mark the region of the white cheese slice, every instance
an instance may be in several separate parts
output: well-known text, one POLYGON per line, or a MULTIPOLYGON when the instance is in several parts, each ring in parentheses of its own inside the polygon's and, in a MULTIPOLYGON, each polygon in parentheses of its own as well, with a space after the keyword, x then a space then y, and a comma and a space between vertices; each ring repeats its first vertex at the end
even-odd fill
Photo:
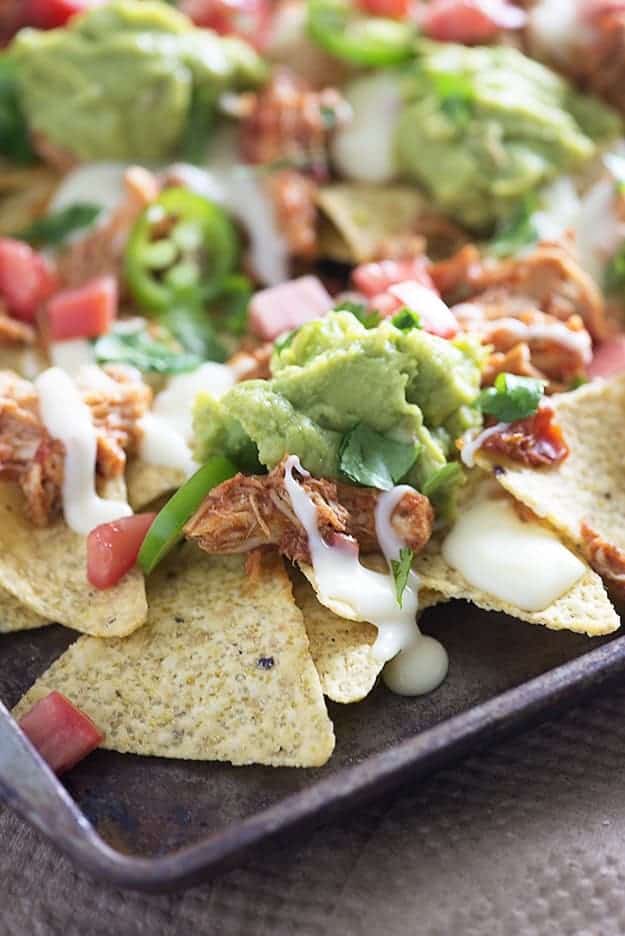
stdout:
POLYGON ((551 531, 535 522, 521 520, 512 503, 506 499, 484 499, 463 512, 443 543, 442 554, 448 564, 462 574, 471 585, 518 608, 530 612, 537 612, 545 609, 568 591, 585 573, 586 567, 551 531))

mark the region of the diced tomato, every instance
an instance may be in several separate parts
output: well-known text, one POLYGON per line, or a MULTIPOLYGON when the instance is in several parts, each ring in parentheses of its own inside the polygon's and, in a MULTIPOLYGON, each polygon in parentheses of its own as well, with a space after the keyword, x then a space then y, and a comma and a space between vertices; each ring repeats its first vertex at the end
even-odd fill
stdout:
POLYGON ((58 287, 58 280, 48 261, 24 242, 10 238, 0 238, 0 297, 5 303, 12 316, 26 322, 33 322, 40 306, 58 287))
POLYGON ((280 335, 316 318, 323 317, 333 306, 333 300, 319 279, 309 275, 257 292, 253 297, 250 304, 250 329, 259 337, 267 341, 272 341, 280 335))
POLYGON ((69 770, 99 746, 104 739, 104 735, 91 720, 59 692, 53 691, 34 705, 21 719, 19 723, 20 727, 41 756, 55 773, 60 774, 69 770))
POLYGON ((425 8, 420 18, 421 29, 429 37, 440 41, 457 42, 470 45, 488 42, 496 38, 502 30, 520 29, 525 25, 527 17, 524 11, 504 0, 433 0, 425 8))
POLYGON ((117 584, 135 563, 143 541, 156 515, 152 512, 126 517, 100 525, 90 532, 87 539, 87 577, 90 584, 99 589, 107 589, 117 584))
POLYGON ((413 5, 411 0, 358 0, 359 7, 366 13, 376 16, 380 16, 395 19, 403 19, 407 17, 411 11, 413 5))
POLYGON ((95 279, 78 288, 59 292, 48 302, 45 312, 49 338, 56 341, 78 338, 93 338, 107 333, 116 315, 118 299, 117 281, 113 275, 107 275, 95 279))
POLYGON ((223 35, 235 35, 248 41, 258 49, 262 49, 267 42, 271 16, 271 0, 182 0, 180 8, 196 25, 212 29, 223 35))
POLYGON ((554 409, 549 404, 543 404, 533 415, 525 419, 502 425, 501 429, 485 438, 480 448, 493 453, 504 456, 522 464, 534 467, 559 464, 567 458, 570 451, 561 427, 557 421, 554 409))
POLYGON ((385 292, 392 285, 409 280, 415 280, 431 290, 437 291, 428 272, 429 261, 423 255, 415 258, 400 260, 387 259, 382 261, 365 263, 356 267, 352 274, 352 279, 356 288, 367 297, 371 298, 385 292))
POLYGON ((396 312, 399 308, 406 307, 416 312, 420 317, 423 328, 430 333, 446 339, 453 338, 459 330, 458 321, 453 313, 436 292, 415 281, 409 281, 392 285, 387 292, 398 302, 396 312))
POLYGON ((609 377, 619 373, 625 372, 625 335, 621 334, 608 339, 601 344, 595 349, 592 360, 587 369, 588 376, 592 378, 599 377, 609 377))
POLYGON ((24 0, 24 7, 23 18, 24 24, 41 29, 51 29, 65 25, 72 17, 87 10, 91 7, 105 2, 105 0, 24 0))

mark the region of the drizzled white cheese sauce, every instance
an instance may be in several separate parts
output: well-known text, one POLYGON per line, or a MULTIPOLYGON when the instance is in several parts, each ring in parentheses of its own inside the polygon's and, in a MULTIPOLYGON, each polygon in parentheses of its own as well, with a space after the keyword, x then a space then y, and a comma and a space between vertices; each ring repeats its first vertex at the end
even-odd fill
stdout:
POLYGON ((63 514, 67 525, 76 532, 87 535, 95 526, 132 514, 127 502, 100 498, 95 491, 95 472, 97 443, 95 430, 89 409, 83 401, 73 380, 61 368, 53 367, 41 373, 34 383, 39 397, 39 409, 43 424, 52 437, 61 441, 65 449, 64 472, 62 487, 63 514))
POLYGON ((63 341, 51 342, 49 349, 49 355, 52 366, 60 368, 73 378, 83 367, 95 364, 95 358, 92 343, 86 339, 78 338, 63 341))
POLYGON ((485 496, 462 513, 442 544, 442 555, 450 566, 460 572, 470 584, 495 597, 528 612, 542 611, 567 592, 585 573, 586 567, 550 530, 533 521, 522 521, 508 497, 485 496))
POLYGON ((193 404, 199 392, 206 391, 218 398, 235 383, 235 376, 231 368, 222 364, 207 362, 191 373, 178 375, 171 379, 166 389, 156 396, 151 410, 141 420, 142 437, 139 447, 139 454, 144 461, 162 467, 180 470, 189 476, 200 467, 193 458, 190 446, 193 434, 192 417, 193 404))
POLYGON ((463 444, 461 450, 461 460, 467 467, 472 468, 475 464, 475 455, 489 437, 507 428, 509 424, 504 422, 500 422, 492 426, 487 428, 476 434, 476 431, 472 429, 467 431, 463 437, 463 444))
POLYGON ((590 336, 586 330, 575 331, 569 328, 562 322, 555 322, 527 324, 518 319, 505 317, 500 319, 494 319, 489 324, 494 331, 503 329, 515 336, 520 340, 552 341, 580 355, 585 363, 589 363, 592 358, 592 344, 590 336))
MULTIPOLYGON (((419 694, 430 691, 440 684, 447 670, 440 663, 445 651, 432 653, 431 639, 421 635, 416 624, 419 581, 415 573, 411 571, 403 597, 402 608, 398 605, 393 577, 389 572, 385 574, 365 568, 360 562, 357 552, 338 546, 329 546, 320 535, 317 523, 317 509, 311 499, 293 475, 294 468, 303 476, 309 476, 296 456, 289 456, 285 466, 285 485, 293 510, 306 532, 320 600, 334 607, 344 608, 346 617, 371 622, 378 629, 378 636, 373 648, 374 655, 378 660, 387 661, 408 651, 406 659, 395 664, 394 671, 400 673, 403 694, 419 694), (428 656, 419 657, 422 647, 428 656)), ((376 513, 376 529, 387 561, 398 557, 403 544, 391 527, 390 517, 398 501, 409 488, 399 488, 380 497, 376 513)))
MULTIPOLYGON (((124 175, 130 164, 108 162, 102 163, 88 163, 73 170, 65 175, 54 195, 49 208, 51 212, 59 211, 78 203, 90 203, 100 207, 100 212, 94 223, 95 227, 104 224, 118 208, 124 196, 124 175)), ((84 236, 86 229, 83 228, 71 234, 69 240, 77 240, 84 236)))

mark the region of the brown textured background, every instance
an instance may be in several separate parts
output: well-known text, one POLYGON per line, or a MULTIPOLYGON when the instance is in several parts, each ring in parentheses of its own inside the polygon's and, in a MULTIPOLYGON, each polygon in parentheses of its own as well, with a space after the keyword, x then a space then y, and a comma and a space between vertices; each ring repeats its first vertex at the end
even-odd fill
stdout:
POLYGON ((290 843, 269 847, 261 858, 208 884, 179 895, 158 897, 121 892, 95 884, 75 870, 9 812, 0 810, 0 936, 159 936, 167 934, 270 936, 298 934, 456 936, 620 936, 625 933, 625 687, 604 693, 562 717, 360 811, 340 822, 290 843))

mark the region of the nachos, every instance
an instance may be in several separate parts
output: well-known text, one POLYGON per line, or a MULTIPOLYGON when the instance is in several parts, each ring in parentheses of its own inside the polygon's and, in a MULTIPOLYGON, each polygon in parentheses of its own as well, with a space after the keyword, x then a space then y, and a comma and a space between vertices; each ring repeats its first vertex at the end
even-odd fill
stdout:
POLYGON ((77 632, 76 641, 42 673, 15 709, 22 727, 55 770, 67 770, 98 745, 124 753, 290 767, 321 767, 337 744, 326 703, 356 704, 375 689, 419 697, 444 682, 449 660, 441 642, 419 631, 419 617, 436 604, 460 598, 529 623, 601 638, 620 628, 616 606, 625 594, 624 489, 620 458, 625 412, 625 107, 621 84, 625 14, 617 4, 449 0, 244 0, 109 0, 23 4, 9 1, 0 21, 0 635, 58 623, 77 632))

